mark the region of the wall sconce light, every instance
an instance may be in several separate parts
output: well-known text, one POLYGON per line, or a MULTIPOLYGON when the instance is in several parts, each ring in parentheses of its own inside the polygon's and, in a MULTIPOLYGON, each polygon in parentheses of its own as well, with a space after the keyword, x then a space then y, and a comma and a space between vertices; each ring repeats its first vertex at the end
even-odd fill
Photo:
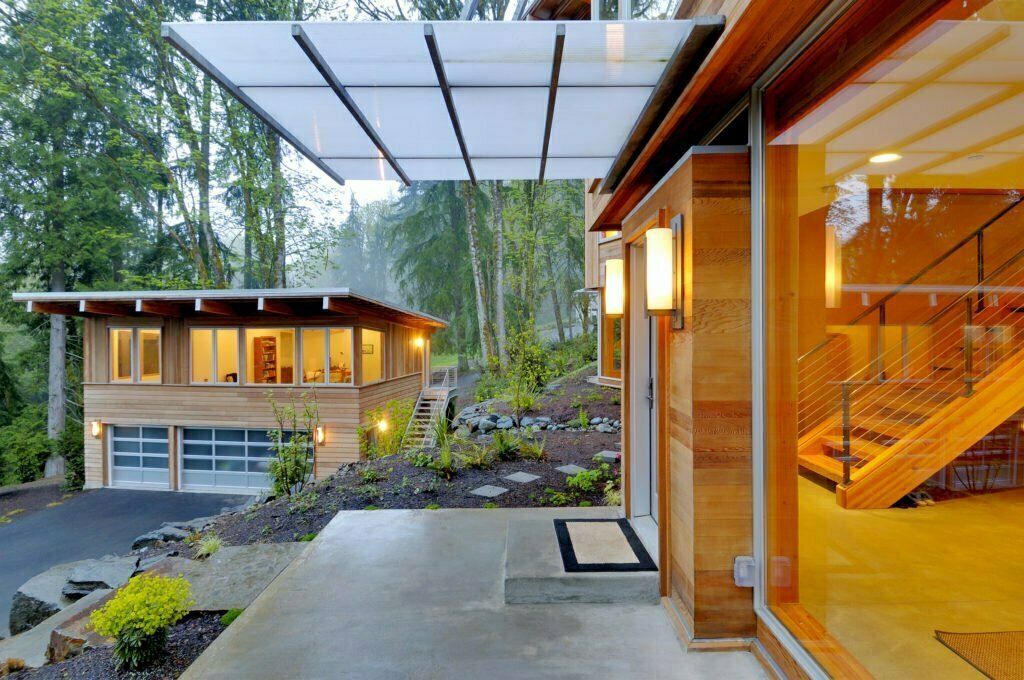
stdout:
POLYGON ((836 227, 831 225, 825 225, 825 232, 824 274, 825 282, 825 308, 840 308, 842 300, 842 249, 838 237, 836 227))
POLYGON ((95 420, 90 422, 90 429, 92 437, 99 438, 102 432, 102 426, 101 421, 95 420))
POLYGON ((618 318, 623 316, 624 308, 624 284, 623 259, 609 259, 605 261, 604 308, 605 316, 609 318, 618 318))
POLYGON ((680 252, 683 248, 682 215, 676 215, 669 224, 666 210, 662 209, 659 213, 658 226, 648 229, 645 233, 645 248, 646 304, 648 314, 656 316, 673 316, 673 327, 682 329, 684 287, 682 278, 686 267, 680 252))
POLYGON ((417 348, 421 349, 425 346, 425 342, 422 336, 418 336, 414 338, 413 344, 417 348))
POLYGON ((326 429, 324 425, 318 425, 315 429, 315 440, 317 445, 321 445, 325 443, 326 439, 326 429))
POLYGON ((380 420, 377 425, 378 431, 382 434, 386 432, 388 428, 388 424, 386 420, 380 420))

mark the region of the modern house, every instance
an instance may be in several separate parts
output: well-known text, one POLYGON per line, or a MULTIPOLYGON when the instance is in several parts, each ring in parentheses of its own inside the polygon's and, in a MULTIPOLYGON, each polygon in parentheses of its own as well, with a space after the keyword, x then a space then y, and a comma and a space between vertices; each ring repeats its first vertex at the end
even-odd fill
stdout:
MULTIPOLYGON (((1024 282, 1024 126, 1024 0, 684 0, 661 21, 657 2, 541 2, 527 12, 535 21, 172 24, 164 27, 165 38, 336 180, 583 179, 587 186, 588 285, 600 290, 604 305, 601 375, 623 386, 625 513, 658 565, 663 603, 685 642, 696 650, 749 649, 778 677, 974 677, 977 671, 1020 662, 1003 635, 1024 629, 1021 443, 1024 377, 1021 337, 1024 282)), ((136 384, 87 386, 87 403, 115 390, 219 395, 190 412, 209 428, 232 426, 232 414, 260 401, 239 358, 239 385, 193 386, 178 362, 172 386, 145 385, 155 365, 123 364, 136 384)), ((88 418, 176 428, 189 423, 141 398, 90 412, 88 418)), ((90 442, 92 483, 106 483, 101 443, 90 442)), ((188 313, 167 323, 184 330, 205 307, 192 292, 188 313)), ((71 295, 45 302, 67 312, 91 308, 71 295)), ((392 384, 422 384, 418 367, 405 364, 406 378, 387 372, 392 384)), ((105 349, 92 354, 91 381, 109 372, 105 349)), ((114 341, 144 347, 154 339, 140 328, 114 341)), ((352 392, 376 390, 354 362, 352 392)), ((407 324, 426 332, 434 320, 407 314, 407 324)), ((187 343, 163 341, 167 354, 185 356, 187 343)), ((353 456, 351 445, 338 444, 331 463, 353 456)), ((121 311, 95 322, 106 344, 108 318, 126 318, 121 311)), ((368 344, 352 319, 355 347, 368 344)))
POLYGON ((380 424, 364 422, 366 412, 395 399, 416 400, 431 387, 430 336, 446 324, 439 319, 366 297, 346 289, 327 289, 220 290, 59 293, 16 293, 13 299, 26 303, 29 312, 83 316, 85 455, 86 488, 109 486, 169 490, 255 493, 268 488, 267 460, 274 455, 267 431, 278 427, 268 396, 285 405, 294 400, 301 411, 303 392, 317 401, 320 422, 313 465, 317 480, 330 475, 342 464, 360 458, 357 427, 380 424))

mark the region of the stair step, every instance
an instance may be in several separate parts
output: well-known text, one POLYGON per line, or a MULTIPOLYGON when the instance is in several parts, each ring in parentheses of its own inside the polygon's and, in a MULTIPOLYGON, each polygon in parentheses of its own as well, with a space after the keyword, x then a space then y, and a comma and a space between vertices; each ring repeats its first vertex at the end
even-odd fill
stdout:
POLYGON ((851 424, 853 429, 865 430, 897 439, 909 430, 925 421, 926 418, 915 417, 899 418, 882 415, 874 415, 876 416, 858 417, 854 416, 851 424))
POLYGON ((836 459, 826 455, 820 454, 815 455, 807 454, 799 455, 799 462, 800 466, 835 482, 841 483, 843 478, 843 463, 836 459))
MULTIPOLYGON (((851 454, 857 458, 870 460, 886 452, 889 447, 867 439, 853 437, 850 441, 850 446, 851 454)), ((823 446, 834 451, 839 455, 844 455, 843 439, 839 439, 829 439, 823 442, 823 446)), ((829 458, 826 454, 824 457, 829 458)))

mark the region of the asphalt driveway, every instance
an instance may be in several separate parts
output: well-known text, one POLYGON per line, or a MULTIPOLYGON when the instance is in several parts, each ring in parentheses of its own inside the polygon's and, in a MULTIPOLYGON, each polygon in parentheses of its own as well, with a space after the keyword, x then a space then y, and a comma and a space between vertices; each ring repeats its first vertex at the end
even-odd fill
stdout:
POLYGON ((238 505, 246 500, 246 496, 219 494, 204 494, 116 489, 100 489, 79 494, 57 506, 15 518, 10 524, 0 524, 0 633, 7 634, 10 605, 14 593, 25 581, 52 566, 70 561, 101 557, 108 554, 128 552, 135 537, 161 526, 161 522, 186 520, 219 513, 222 508, 238 505))

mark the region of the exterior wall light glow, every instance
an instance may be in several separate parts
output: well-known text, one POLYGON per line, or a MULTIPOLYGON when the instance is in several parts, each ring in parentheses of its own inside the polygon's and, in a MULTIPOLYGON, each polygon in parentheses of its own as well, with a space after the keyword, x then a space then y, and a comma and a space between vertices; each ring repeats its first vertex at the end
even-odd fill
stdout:
POLYGON ((873 164, 881 164, 894 162, 903 158, 900 154, 893 152, 883 152, 875 155, 869 158, 869 162, 873 164))
POLYGON ((606 259, 605 266, 604 299, 604 312, 606 317, 613 318, 618 318, 623 315, 624 307, 624 286, 623 259, 606 259))
POLYGON ((825 231, 824 275, 825 281, 825 308, 840 308, 842 299, 842 248, 838 238, 836 227, 826 224, 825 231))
POLYGON ((672 315, 677 307, 676 292, 676 270, 675 241, 672 229, 665 227, 649 228, 645 234, 646 280, 646 290, 647 312, 652 315, 672 315))
POLYGON ((413 343, 416 348, 423 348, 425 343, 424 344, 424 340, 422 336, 418 336, 414 339, 413 343))
POLYGON ((316 444, 321 445, 326 442, 326 429, 324 425, 318 425, 315 429, 315 438, 316 444))
POLYGON ((378 422, 377 428, 379 432, 382 433, 386 432, 388 428, 388 424, 386 420, 382 420, 378 422))
POLYGON ((99 438, 101 434, 102 430, 102 425, 100 421, 91 421, 90 426, 91 435, 95 438, 99 438))

